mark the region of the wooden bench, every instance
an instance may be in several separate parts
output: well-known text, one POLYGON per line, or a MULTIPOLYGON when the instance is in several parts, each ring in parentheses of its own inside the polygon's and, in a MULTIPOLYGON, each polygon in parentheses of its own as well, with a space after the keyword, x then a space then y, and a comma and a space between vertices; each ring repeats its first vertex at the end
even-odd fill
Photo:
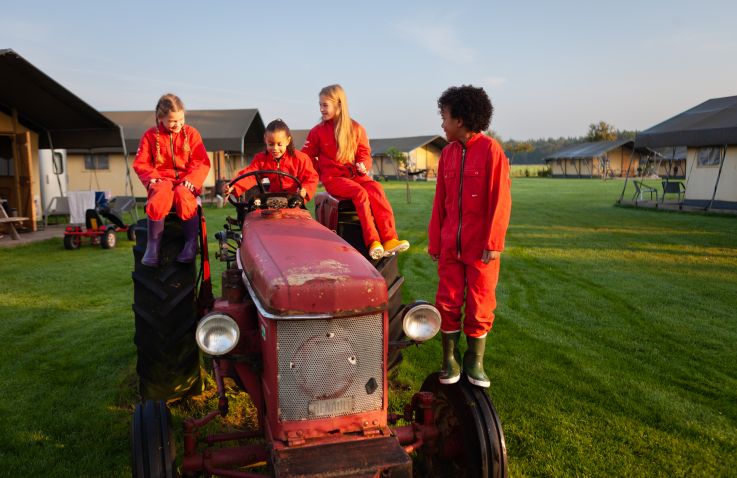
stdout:
POLYGON ((641 181, 636 181, 632 180, 635 188, 635 193, 632 200, 644 200, 643 193, 650 193, 650 199, 651 201, 654 193, 655 196, 655 201, 658 202, 658 193, 657 189, 651 187, 646 185, 641 181))
POLYGON ((20 236, 17 231, 15 227, 15 223, 19 223, 30 220, 26 217, 9 217, 6 212, 4 208, 0 205, 0 224, 6 224, 10 232, 11 236, 13 240, 19 240, 20 236))

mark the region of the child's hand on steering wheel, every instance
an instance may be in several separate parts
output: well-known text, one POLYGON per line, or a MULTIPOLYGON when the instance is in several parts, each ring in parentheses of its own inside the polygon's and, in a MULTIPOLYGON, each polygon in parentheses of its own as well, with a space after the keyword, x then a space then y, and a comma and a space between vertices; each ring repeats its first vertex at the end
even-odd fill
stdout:
POLYGON ((227 200, 231 193, 233 192, 234 186, 231 186, 226 184, 224 187, 223 192, 224 200, 227 200))

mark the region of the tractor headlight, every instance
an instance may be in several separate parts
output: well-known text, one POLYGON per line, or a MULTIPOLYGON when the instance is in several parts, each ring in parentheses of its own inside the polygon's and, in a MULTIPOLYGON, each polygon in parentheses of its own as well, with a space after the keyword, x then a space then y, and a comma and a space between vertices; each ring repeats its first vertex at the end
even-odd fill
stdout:
POLYGON ((240 332, 235 320, 229 316, 218 312, 214 312, 207 315, 200 320, 196 330, 196 340, 199 347, 206 353, 213 356, 218 356, 223 355, 231 351, 238 343, 240 332))
POLYGON ((436 335, 440 328, 441 317, 439 311, 432 305, 426 302, 418 301, 406 307, 403 316, 403 329, 405 334, 412 340, 422 342, 430 339, 436 335))

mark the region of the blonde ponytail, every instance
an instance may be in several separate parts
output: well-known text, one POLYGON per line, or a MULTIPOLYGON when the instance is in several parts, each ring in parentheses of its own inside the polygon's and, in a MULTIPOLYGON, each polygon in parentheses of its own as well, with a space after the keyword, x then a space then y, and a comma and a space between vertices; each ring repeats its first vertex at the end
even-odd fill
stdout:
POLYGON ((337 156, 336 160, 341 164, 345 164, 354 162, 357 148, 357 139, 355 134, 353 122, 349 115, 347 99, 343 88, 338 84, 333 84, 326 87, 321 90, 319 95, 336 104, 338 108, 339 114, 334 120, 335 124, 335 137, 338 148, 337 156))

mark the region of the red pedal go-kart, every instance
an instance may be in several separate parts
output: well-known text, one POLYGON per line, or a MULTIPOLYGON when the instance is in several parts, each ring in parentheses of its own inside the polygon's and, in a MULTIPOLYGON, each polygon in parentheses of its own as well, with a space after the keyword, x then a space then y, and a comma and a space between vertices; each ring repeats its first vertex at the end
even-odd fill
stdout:
POLYGON ((85 227, 78 225, 67 225, 65 229, 63 243, 65 249, 70 250, 78 249, 82 243, 82 238, 89 238, 92 245, 99 245, 104 249, 109 249, 114 248, 117 242, 116 232, 125 232, 129 240, 135 241, 135 229, 133 225, 127 225, 122 221, 121 217, 108 207, 100 207, 86 210, 85 219, 85 227))
POLYGON ((246 200, 231 198, 238 214, 217 235, 220 259, 228 266, 222 277, 222 297, 212 298, 204 216, 201 221, 201 267, 175 262, 183 240, 177 221, 166 224, 158 269, 139 264, 146 246, 145 221, 140 221, 135 249, 134 296, 141 402, 136 406, 131 423, 132 473, 134 477, 210 476, 235 477, 398 477, 421 476, 454 477, 507 477, 507 458, 503 431, 495 409, 485 390, 471 385, 465 378, 453 385, 440 385, 436 373, 429 375, 400 414, 388 413, 388 371, 401 362, 401 349, 431 339, 439 329, 439 312, 427 302, 401 303, 402 281, 394 255, 375 261, 368 259, 353 204, 322 193, 316 196, 316 220, 312 218, 298 195, 266 192, 260 181, 266 172, 296 178, 280 171, 254 171, 235 178, 230 185, 250 175, 258 178, 258 190, 246 200), (178 456, 166 400, 201 391, 200 354, 210 359, 219 396, 218 409, 204 416, 184 420, 183 450, 178 456), (248 393, 257 411, 257 426, 242 431, 204 435, 202 428, 230 411, 224 383, 226 379, 248 393))

